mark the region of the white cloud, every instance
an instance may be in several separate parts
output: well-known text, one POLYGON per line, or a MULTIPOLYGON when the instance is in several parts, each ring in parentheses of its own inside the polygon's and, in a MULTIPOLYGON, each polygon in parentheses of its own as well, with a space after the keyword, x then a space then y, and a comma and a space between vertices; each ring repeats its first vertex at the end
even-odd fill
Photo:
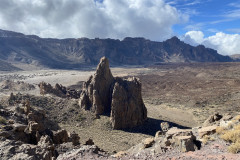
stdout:
POLYGON ((202 43, 204 39, 204 35, 203 32, 199 31, 190 31, 186 33, 185 36, 186 38, 191 39, 195 42, 193 43, 201 44, 202 43))
POLYGON ((36 34, 43 37, 55 37, 59 38, 76 37, 74 38, 85 37, 93 38, 97 37, 104 38, 108 37, 113 38, 119 38, 121 39, 127 36, 140 37, 145 37, 154 40, 163 40, 173 35, 172 26, 183 21, 187 21, 188 16, 182 14, 175 8, 165 3, 164 0, 105 0, 101 3, 93 0, 1 0, 0 11, 0 28, 22 32, 26 34, 36 34))
POLYGON ((217 32, 215 35, 207 37, 204 38, 204 36, 203 32, 199 31, 188 31, 182 39, 187 43, 194 45, 198 44, 202 44, 209 48, 212 48, 218 51, 218 53, 222 54, 223 55, 227 55, 240 54, 240 35, 238 34, 228 34, 221 32, 217 32))

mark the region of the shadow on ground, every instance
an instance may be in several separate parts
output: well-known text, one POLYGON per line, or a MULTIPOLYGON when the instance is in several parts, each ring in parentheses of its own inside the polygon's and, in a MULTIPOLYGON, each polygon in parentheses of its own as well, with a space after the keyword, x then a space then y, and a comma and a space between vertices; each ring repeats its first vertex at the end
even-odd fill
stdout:
POLYGON ((152 118, 148 118, 143 125, 139 126, 129 129, 124 129, 124 131, 134 133, 140 133, 148 135, 155 136, 155 133, 160 130, 161 130, 160 124, 163 122, 168 122, 171 128, 172 127, 177 127, 183 129, 189 129, 189 127, 183 126, 177 124, 172 122, 166 121, 161 120, 152 118))

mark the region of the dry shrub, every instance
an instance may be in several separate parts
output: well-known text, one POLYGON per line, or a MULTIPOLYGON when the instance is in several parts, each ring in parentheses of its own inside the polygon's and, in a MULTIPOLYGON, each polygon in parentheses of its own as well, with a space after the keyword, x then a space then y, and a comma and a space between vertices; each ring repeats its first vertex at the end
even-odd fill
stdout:
POLYGON ((222 140, 223 138, 224 140, 232 143, 228 148, 228 151, 232 153, 236 153, 240 152, 240 125, 238 124, 239 125, 235 125, 232 130, 228 130, 224 131, 222 135, 221 136, 222 140))
POLYGON ((227 130, 223 127, 217 127, 216 129, 216 133, 219 134, 224 134, 226 131, 227 130))
POLYGON ((240 152, 240 143, 238 140, 237 142, 232 144, 228 147, 228 151, 235 154, 240 152))
POLYGON ((7 122, 5 118, 1 116, 0 117, 0 124, 6 124, 7 122))
POLYGON ((214 137, 207 135, 205 135, 202 140, 202 142, 204 145, 208 143, 206 142, 213 141, 216 139, 214 137))
POLYGON ((228 130, 230 131, 226 131, 222 136, 221 134, 221 138, 225 140, 226 141, 234 143, 238 141, 240 138, 240 130, 228 130))

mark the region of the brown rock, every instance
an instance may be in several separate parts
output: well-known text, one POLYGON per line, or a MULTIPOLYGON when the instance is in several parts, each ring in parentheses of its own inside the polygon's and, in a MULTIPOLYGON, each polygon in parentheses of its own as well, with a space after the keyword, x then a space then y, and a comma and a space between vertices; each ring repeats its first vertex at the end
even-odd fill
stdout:
POLYGON ((94 144, 93 140, 89 138, 86 142, 85 145, 94 145, 94 144))
POLYGON ((181 129, 174 127, 172 128, 171 128, 166 132, 166 136, 169 138, 179 136, 192 136, 193 135, 192 130, 188 129, 181 129))
POLYGON ((143 123, 147 118, 147 110, 143 102, 141 94, 141 84, 138 79, 133 77, 126 80, 124 80, 120 78, 116 78, 116 83, 115 83, 112 95, 111 114, 111 119, 113 128, 116 129, 130 128, 139 125, 143 124, 143 123))
POLYGON ((182 152, 195 151, 196 149, 196 147, 193 141, 193 137, 191 136, 179 136, 175 137, 174 145, 180 148, 178 149, 182 152))
POLYGON ((111 156, 115 158, 120 158, 128 154, 127 153, 126 151, 120 151, 115 154, 111 156))
POLYGON ((154 138, 146 138, 143 142, 144 148, 148 148, 152 146, 153 145, 155 141, 154 142, 154 138))
POLYGON ((206 135, 211 135, 217 132, 216 131, 217 126, 215 125, 213 126, 204 127, 198 130, 199 134, 199 137, 202 138, 206 135))
POLYGON ((37 131, 39 131, 41 127, 40 126, 37 122, 33 121, 31 121, 27 124, 29 125, 25 128, 25 132, 28 134, 35 133, 37 131))
POLYGON ((70 140, 74 146, 78 145, 81 143, 79 142, 80 138, 79 135, 74 132, 75 133, 71 133, 69 139, 70 137, 70 140))
POLYGON ((90 76, 87 82, 84 83, 83 88, 83 92, 85 92, 81 94, 79 104, 82 108, 89 109, 91 110, 97 114, 102 114, 105 112, 110 111, 111 101, 111 85, 113 84, 114 80, 114 79, 111 72, 109 68, 109 62, 107 58, 103 57, 101 59, 94 76, 90 76))
POLYGON ((63 130, 59 130, 55 132, 53 132, 53 143, 56 144, 61 144, 65 142, 68 142, 69 139, 68 134, 66 130, 62 129, 63 130))
POLYGON ((214 124, 219 124, 221 119, 222 119, 223 116, 217 113, 216 113, 212 115, 208 117, 208 118, 203 124, 204 127, 208 126, 212 126, 214 124))
POLYGON ((88 80, 84 83, 82 92, 80 97, 79 104, 82 108, 93 111, 97 115, 107 113, 111 114, 112 127, 115 129, 119 129, 130 128, 135 126, 140 125, 146 120, 147 116, 147 110, 143 102, 141 92, 141 84, 137 78, 131 78, 127 79, 115 78, 113 77, 109 68, 109 63, 107 58, 103 57, 101 59, 94 76, 90 76, 88 80))

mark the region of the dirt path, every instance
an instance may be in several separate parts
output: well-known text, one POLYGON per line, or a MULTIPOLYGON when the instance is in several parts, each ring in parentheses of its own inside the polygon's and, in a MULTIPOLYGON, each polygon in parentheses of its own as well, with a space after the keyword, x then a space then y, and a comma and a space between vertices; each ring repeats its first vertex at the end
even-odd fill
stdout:
POLYGON ((146 106, 148 111, 148 117, 151 118, 158 119, 160 120, 172 122, 178 124, 182 126, 189 127, 194 127, 198 126, 197 120, 196 122, 194 115, 191 112, 186 110, 169 107, 167 104, 156 105, 145 103, 146 106))

